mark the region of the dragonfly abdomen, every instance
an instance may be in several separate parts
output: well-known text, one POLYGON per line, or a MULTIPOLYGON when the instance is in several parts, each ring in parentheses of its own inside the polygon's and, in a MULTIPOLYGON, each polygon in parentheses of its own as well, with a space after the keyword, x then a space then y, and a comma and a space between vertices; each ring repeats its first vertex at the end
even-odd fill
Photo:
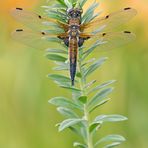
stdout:
POLYGON ((74 38, 70 38, 69 41, 69 54, 70 68, 70 74, 72 85, 74 85, 74 81, 76 73, 77 61, 78 46, 78 42, 76 37, 72 37, 74 38))

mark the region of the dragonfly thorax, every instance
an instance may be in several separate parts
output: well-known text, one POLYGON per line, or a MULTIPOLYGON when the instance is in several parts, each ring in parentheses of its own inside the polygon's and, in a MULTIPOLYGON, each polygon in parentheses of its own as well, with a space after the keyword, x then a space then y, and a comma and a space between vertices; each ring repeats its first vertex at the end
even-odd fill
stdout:
POLYGON ((80 33, 79 29, 79 25, 70 25, 69 30, 69 37, 78 37, 79 35, 79 31, 80 33))

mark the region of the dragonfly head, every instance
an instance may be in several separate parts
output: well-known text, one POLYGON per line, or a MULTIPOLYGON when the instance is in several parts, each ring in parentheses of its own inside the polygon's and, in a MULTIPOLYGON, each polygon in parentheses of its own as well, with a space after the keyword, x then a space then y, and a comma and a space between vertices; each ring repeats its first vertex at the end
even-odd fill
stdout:
POLYGON ((84 10, 76 8, 72 8, 67 10, 67 14, 69 18, 79 18, 80 20, 81 16, 81 15, 83 11, 84 10))

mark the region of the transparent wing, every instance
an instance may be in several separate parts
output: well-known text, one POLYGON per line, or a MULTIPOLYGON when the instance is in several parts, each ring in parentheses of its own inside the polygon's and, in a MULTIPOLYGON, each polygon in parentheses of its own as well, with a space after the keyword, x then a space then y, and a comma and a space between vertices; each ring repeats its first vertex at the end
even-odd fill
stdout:
POLYGON ((103 50, 110 49, 108 50, 116 48, 128 43, 129 42, 135 39, 136 38, 135 34, 132 33, 128 31, 124 31, 120 32, 111 32, 103 33, 95 35, 93 35, 92 34, 91 39, 90 39, 84 43, 87 45, 89 45, 98 44, 98 48, 103 50))
POLYGON ((42 32, 35 32, 28 29, 18 29, 13 32, 12 33, 12 38, 20 42, 36 49, 46 49, 50 47, 52 47, 50 46, 54 43, 52 42, 59 42, 60 44, 60 41, 55 34, 55 38, 53 35, 49 36, 51 35, 46 35, 46 33, 42 32))
POLYGON ((103 31, 107 31, 112 29, 125 23, 132 19, 137 13, 137 11, 135 9, 131 8, 125 8, 123 9, 118 11, 105 16, 106 17, 102 17, 95 20, 89 23, 85 24, 84 23, 81 27, 82 32, 86 33, 90 33, 95 32, 101 28, 103 27, 104 28, 103 31))
POLYGON ((53 25, 54 27, 53 23, 59 25, 64 25, 61 27, 66 27, 66 23, 65 25, 60 22, 57 21, 53 19, 47 19, 43 17, 42 16, 37 14, 30 11, 25 10, 22 8, 14 8, 16 9, 12 9, 11 12, 12 16, 17 20, 24 24, 28 27, 29 27, 34 30, 39 30, 37 31, 49 29, 49 31, 52 27, 53 25), (51 26, 50 24, 51 22, 51 26))

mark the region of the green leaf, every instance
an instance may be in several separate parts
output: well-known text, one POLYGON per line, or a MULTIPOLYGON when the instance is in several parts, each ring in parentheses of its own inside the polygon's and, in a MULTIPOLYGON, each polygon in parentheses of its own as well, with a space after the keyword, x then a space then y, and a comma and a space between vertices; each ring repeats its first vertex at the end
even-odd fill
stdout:
POLYGON ((71 87, 72 86, 68 87, 66 86, 61 86, 61 87, 66 89, 71 90, 74 92, 79 93, 81 93, 81 90, 77 88, 71 87))
POLYGON ((76 75, 78 78, 81 78, 82 76, 80 72, 77 72, 76 75))
POLYGON ((106 82, 101 84, 102 85, 99 85, 91 89, 88 93, 88 94, 103 88, 109 85, 114 83, 115 82, 117 81, 115 80, 110 80, 106 82))
POLYGON ((110 94, 113 90, 113 88, 107 88, 105 89, 104 89, 96 94, 88 103, 88 108, 90 109, 91 108, 92 109, 93 108, 98 104, 103 101, 103 98, 104 100, 106 96, 110 94))
POLYGON ((80 3, 81 9, 87 1, 88 0, 80 0, 80 3))
POLYGON ((94 13, 94 11, 96 8, 96 6, 97 8, 99 4, 94 2, 94 4, 93 2, 91 6, 90 4, 90 6, 86 11, 82 17, 82 23, 87 23, 89 19, 90 20, 91 19, 94 13))
POLYGON ((50 103, 57 106, 64 107, 72 109, 80 109, 81 111, 82 108, 71 100, 68 99, 64 97, 55 97, 51 99, 50 98, 49 103, 50 103))
POLYGON ((93 64, 86 69, 84 73, 84 75, 85 77, 91 74, 92 73, 104 63, 107 59, 108 58, 105 57, 101 58, 93 64))
POLYGON ((94 131, 95 131, 102 125, 99 123, 94 123, 90 125, 89 130, 90 133, 94 133, 94 131))
POLYGON ((76 147, 82 148, 86 148, 88 147, 84 144, 82 144, 78 142, 74 142, 73 146, 76 147))
POLYGON ((50 74, 47 76, 53 80, 65 82, 71 82, 71 79, 70 78, 63 75, 57 74, 50 74))
POLYGON ((121 144, 120 142, 115 142, 111 144, 105 146, 104 148, 112 148, 117 146, 121 144))
POLYGON ((64 62, 68 59, 60 55, 54 54, 47 54, 46 57, 50 60, 62 62, 64 62))
POLYGON ((88 23, 100 15, 100 13, 97 13, 97 14, 90 16, 85 19, 85 23, 88 23))
POLYGON ((87 89, 96 82, 96 80, 92 80, 92 81, 85 85, 84 88, 85 89, 87 89))
POLYGON ((52 69, 59 71, 64 70, 69 70, 69 63, 67 62, 55 62, 58 66, 52 69))
POLYGON ((54 53, 67 54, 68 52, 64 50, 60 49, 47 49, 47 52, 54 53))
POLYGON ((78 99, 81 103, 86 104, 87 100, 87 96, 80 96, 78 99))
POLYGON ((79 117, 73 110, 66 108, 62 107, 58 107, 57 109, 59 113, 66 117, 71 118, 78 118, 79 117))
POLYGON ((105 98, 107 99, 104 99, 94 106, 93 107, 89 109, 89 113, 90 113, 96 109, 100 106, 106 103, 111 99, 109 98, 105 98))
POLYGON ((78 123, 78 126, 73 127, 75 126, 73 126, 69 127, 69 129, 79 136, 82 137, 84 138, 82 139, 87 139, 87 135, 86 131, 84 127, 85 126, 84 123, 78 123), (76 128, 79 127, 81 128, 76 128))
POLYGON ((117 143, 117 145, 120 144, 122 142, 124 142, 126 140, 123 136, 119 135, 109 135, 107 136, 106 136, 101 139, 97 142, 96 141, 95 147, 100 146, 98 145, 104 143, 109 142, 113 142, 113 143, 106 145, 105 148, 111 148, 111 146, 116 146, 117 143))
POLYGON ((127 117, 120 115, 112 114, 114 115, 101 115, 96 117, 94 121, 94 123, 98 123, 102 124, 104 122, 116 122, 123 121, 127 120, 127 117))
POLYGON ((54 43, 58 43, 59 44, 60 43, 61 44, 60 38, 59 40, 57 37, 44 37, 42 38, 50 42, 54 43))
POLYGON ((90 56, 90 52, 91 54, 96 48, 102 44, 103 44, 103 42, 99 40, 97 41, 95 42, 97 43, 95 43, 90 47, 83 53, 83 57, 82 60, 84 60, 89 54, 90 56))
POLYGON ((57 0, 58 2, 64 6, 66 6, 63 0, 57 0))
POLYGON ((73 7, 72 4, 68 1, 70 0, 64 0, 65 3, 68 8, 72 8, 73 7))
POLYGON ((97 59, 93 58, 91 59, 90 59, 80 66, 82 66, 82 67, 86 65, 95 61, 97 59))
POLYGON ((74 127, 73 128, 72 126, 68 128, 77 135, 81 136, 81 134, 78 128, 74 127))
POLYGON ((59 130, 60 131, 64 130, 64 129, 72 126, 82 122, 83 120, 84 122, 84 119, 74 118, 70 119, 67 119, 60 123, 59 130))
POLYGON ((71 79, 70 78, 63 75, 57 74, 49 74, 48 77, 52 79, 53 81, 54 79, 54 82, 61 86, 71 86, 71 79))

